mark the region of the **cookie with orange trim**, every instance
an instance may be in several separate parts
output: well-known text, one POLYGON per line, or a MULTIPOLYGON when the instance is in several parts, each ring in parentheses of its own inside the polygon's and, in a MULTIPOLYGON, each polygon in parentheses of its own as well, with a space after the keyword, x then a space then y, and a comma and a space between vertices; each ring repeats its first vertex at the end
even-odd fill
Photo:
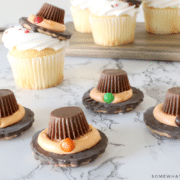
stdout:
POLYGON ((72 34, 66 30, 66 28, 64 24, 64 20, 65 12, 64 10, 55 6, 45 3, 40 10, 36 15, 31 15, 27 18, 28 17, 23 17, 19 19, 19 23, 24 27, 27 29, 32 30, 35 32, 37 32, 52 36, 61 40, 63 40, 70 39, 72 34))
POLYGON ((157 134, 158 136, 162 136, 174 139, 180 139, 180 87, 173 87, 169 89, 168 90, 166 94, 164 103, 158 104, 157 106, 153 107, 151 107, 145 111, 144 116, 144 121, 149 130, 154 134, 157 134))
POLYGON ((32 125, 34 121, 34 114, 30 109, 26 108, 19 104, 18 104, 15 96, 13 92, 14 91, 12 91, 8 89, 0 89, 0 139, 10 139, 19 136, 25 131, 29 129, 32 125))
POLYGON ((81 108, 77 107, 64 107, 55 110, 51 113, 48 128, 38 132, 33 136, 31 143, 31 147, 35 158, 46 164, 51 164, 55 166, 66 167, 77 167, 82 164, 86 164, 93 161, 97 158, 103 153, 104 153, 107 145, 108 140, 105 134, 91 125, 89 125, 83 112, 81 108))

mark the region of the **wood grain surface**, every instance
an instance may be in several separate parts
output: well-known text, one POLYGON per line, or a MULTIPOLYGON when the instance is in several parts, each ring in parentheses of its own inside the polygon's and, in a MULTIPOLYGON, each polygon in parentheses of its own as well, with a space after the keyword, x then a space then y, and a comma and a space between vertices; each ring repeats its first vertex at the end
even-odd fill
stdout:
MULTIPOLYGON (((147 33, 145 27, 145 23, 137 23, 134 43, 120 46, 111 47, 107 47, 96 45, 93 40, 92 34, 85 34, 76 32, 74 28, 73 22, 66 23, 66 26, 69 31, 74 34, 70 40, 70 44, 66 51, 66 56, 87 57, 111 58, 133 59, 138 60, 153 60, 176 61, 180 61, 180 34, 164 35, 156 35, 147 33)), ((2 35, 2 32, 0 32, 0 43, 2 43, 1 39, 2 35)))
POLYGON ((89 57, 112 58, 132 59, 139 60, 155 60, 176 61, 180 61, 180 34, 164 35, 156 35, 147 33, 145 28, 145 24, 143 23, 137 23, 134 43, 120 46, 111 47, 107 47, 96 45, 93 40, 92 34, 84 34, 76 32, 75 30, 72 22, 66 24, 67 29, 74 34, 70 40, 70 45, 68 49, 66 51, 66 56, 78 56, 89 57))

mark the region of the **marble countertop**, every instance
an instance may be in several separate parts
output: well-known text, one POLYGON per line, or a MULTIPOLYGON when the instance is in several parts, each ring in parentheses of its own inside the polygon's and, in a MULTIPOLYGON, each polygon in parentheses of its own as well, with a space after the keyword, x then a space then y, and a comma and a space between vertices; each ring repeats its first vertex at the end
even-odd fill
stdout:
POLYGON ((163 101, 167 89, 173 86, 180 86, 180 82, 179 73, 180 63, 176 62, 164 62, 111 59, 90 58, 66 57, 65 61, 64 80, 59 86, 43 90, 24 90, 16 86, 7 58, 8 50, 0 43, 0 88, 7 88, 13 90, 19 103, 35 112, 35 122, 31 129, 21 135, 20 137, 9 140, 0 140, 0 180, 46 180, 51 179, 74 180, 121 180, 125 179, 132 180, 170 179, 180 179, 180 155, 179 151, 180 147, 180 141, 161 138, 152 135, 146 127, 143 121, 143 113, 146 109, 163 101), (44 165, 39 161, 35 160, 31 151, 30 144, 31 138, 35 132, 47 127, 49 119, 50 112, 57 108, 70 105, 75 105, 82 108, 87 118, 88 122, 105 133, 109 140, 109 142, 105 153, 95 161, 86 165, 76 168, 59 168, 48 165, 44 165), (143 102, 133 111, 126 114, 108 115, 93 113, 86 109, 82 103, 82 97, 85 91, 92 87, 97 85, 101 72, 107 68, 121 68, 127 71, 131 86, 137 87, 144 92, 145 97, 143 102))

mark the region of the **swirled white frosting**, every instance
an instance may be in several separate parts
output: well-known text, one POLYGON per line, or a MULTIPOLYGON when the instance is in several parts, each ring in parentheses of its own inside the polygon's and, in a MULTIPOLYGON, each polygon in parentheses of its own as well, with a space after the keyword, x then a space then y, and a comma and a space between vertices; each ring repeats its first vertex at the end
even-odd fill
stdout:
POLYGON ((116 15, 114 16, 127 15, 134 16, 134 14, 139 12, 139 8, 135 8, 135 5, 130 6, 129 3, 124 2, 117 0, 88 0, 89 8, 92 13, 101 16, 111 16, 116 15))
POLYGON ((40 51, 46 48, 53 48, 51 49, 57 50, 61 49, 66 46, 68 42, 64 41, 60 41, 59 39, 55 38, 52 37, 41 33, 35 32, 31 30, 27 31, 27 29, 26 29, 21 26, 15 26, 15 27, 7 29, 3 34, 2 40, 4 44, 4 46, 10 50, 14 48, 15 47, 19 50, 23 50, 34 49, 40 51))
POLYGON ((71 5, 75 7, 78 7, 80 9, 84 9, 88 8, 88 4, 87 0, 71 0, 71 5))
POLYGON ((145 6, 151 7, 158 8, 162 8, 173 7, 171 8, 176 7, 180 7, 180 0, 144 0, 143 3, 147 5, 145 6))

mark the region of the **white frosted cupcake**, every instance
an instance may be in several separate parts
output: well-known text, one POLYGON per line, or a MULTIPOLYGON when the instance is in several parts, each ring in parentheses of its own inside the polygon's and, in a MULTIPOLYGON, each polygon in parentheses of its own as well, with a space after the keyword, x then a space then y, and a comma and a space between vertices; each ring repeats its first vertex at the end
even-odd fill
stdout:
POLYGON ((180 31, 180 1, 178 0, 144 0, 143 5, 145 19, 145 23, 146 29, 149 33, 158 34, 166 34, 179 33, 180 31))
POLYGON ((91 33, 91 29, 89 21, 89 12, 87 0, 71 0, 71 4, 72 6, 70 7, 74 22, 74 24, 76 31, 83 33, 91 33))
POLYGON ((4 46, 9 49, 8 57, 13 73, 17 85, 23 88, 28 89, 39 89, 48 88, 56 85, 62 82, 63 78, 64 60, 65 52, 65 48, 68 42, 64 41, 60 41, 59 39, 26 29, 21 26, 15 26, 17 27, 10 28, 5 31, 3 35, 2 41, 4 42, 4 46))
POLYGON ((89 7, 91 12, 90 17, 90 21, 93 37, 96 44, 106 46, 114 46, 131 43, 134 41, 136 22, 136 16, 139 11, 139 8, 135 5, 131 5, 128 3, 117 0, 110 1, 108 0, 100 0, 96 2, 95 0, 89 0, 89 7))

